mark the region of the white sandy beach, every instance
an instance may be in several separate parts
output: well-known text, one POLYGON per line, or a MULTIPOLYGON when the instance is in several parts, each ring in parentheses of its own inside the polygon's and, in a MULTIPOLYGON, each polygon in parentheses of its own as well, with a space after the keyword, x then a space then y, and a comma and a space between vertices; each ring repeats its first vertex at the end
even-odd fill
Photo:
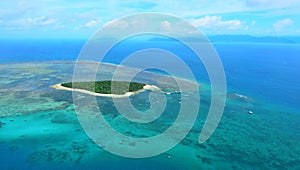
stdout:
POLYGON ((143 89, 133 92, 126 92, 126 93, 121 95, 117 94, 105 94, 92 92, 87 90, 79 89, 75 89, 62 86, 62 84, 60 83, 52 86, 51 87, 59 90, 63 90, 74 91, 91 95, 95 96, 108 97, 120 98, 129 97, 129 96, 137 94, 143 92, 147 90, 154 91, 158 91, 161 89, 156 86, 152 85, 145 85, 143 88, 143 89))

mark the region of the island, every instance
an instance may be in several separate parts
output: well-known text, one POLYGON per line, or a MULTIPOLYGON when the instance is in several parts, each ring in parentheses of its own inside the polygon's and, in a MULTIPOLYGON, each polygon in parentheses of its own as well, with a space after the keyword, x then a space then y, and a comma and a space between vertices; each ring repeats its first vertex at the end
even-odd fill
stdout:
POLYGON ((113 82, 108 80, 106 81, 99 81, 77 82, 70 82, 62 83, 51 86, 53 88, 61 90, 66 90, 79 92, 96 96, 109 97, 127 97, 147 90, 156 91, 160 90, 157 86, 144 84, 144 83, 131 82, 119 81, 115 81, 113 82), (128 86, 129 83, 129 88, 128 86))

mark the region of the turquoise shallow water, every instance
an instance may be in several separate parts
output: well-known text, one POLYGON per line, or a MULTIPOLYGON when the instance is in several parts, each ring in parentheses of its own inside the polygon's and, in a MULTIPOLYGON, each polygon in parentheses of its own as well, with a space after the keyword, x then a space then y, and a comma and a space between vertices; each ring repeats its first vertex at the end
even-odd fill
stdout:
MULTIPOLYGON (((73 68, 72 62, 54 62, 46 63, 0 64, 0 158, 1 162, 0 169, 7 169, 42 168, 46 169, 61 168, 118 169, 213 169, 219 168, 234 169, 300 169, 300 127, 299 110, 283 105, 275 105, 266 101, 250 96, 243 97, 231 90, 228 96, 224 113, 221 121, 217 129, 211 138, 203 144, 198 144, 198 137, 206 117, 210 101, 208 86, 202 83, 200 87, 201 97, 201 104, 198 118, 193 128, 184 140, 178 145, 165 153, 154 157, 142 159, 134 159, 119 157, 108 152, 99 147, 88 137, 80 125, 75 112, 71 92, 58 90, 48 87, 54 84, 71 80, 73 68), (248 114, 249 109, 253 111, 252 115, 248 114)), ((102 113, 111 126, 117 130, 129 136, 135 137, 150 136, 156 135, 172 124, 179 107, 178 94, 167 95, 168 103, 165 113, 161 119, 148 125, 142 125, 131 123, 117 113, 110 98, 96 97, 102 113)), ((150 106, 145 100, 146 94, 142 93, 132 97, 132 102, 136 107, 142 109, 150 106)), ((122 145, 133 145, 125 141, 122 145)))

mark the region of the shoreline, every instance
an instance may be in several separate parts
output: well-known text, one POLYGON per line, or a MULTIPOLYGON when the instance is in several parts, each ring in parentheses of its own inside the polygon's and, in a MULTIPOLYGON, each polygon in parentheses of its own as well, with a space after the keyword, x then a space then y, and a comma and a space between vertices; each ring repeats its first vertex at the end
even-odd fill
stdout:
POLYGON ((62 83, 58 83, 49 87, 59 90, 73 91, 82 93, 94 96, 106 97, 121 98, 127 97, 138 94, 139 93, 143 92, 147 90, 154 91, 160 91, 160 88, 156 86, 152 85, 146 85, 142 87, 144 88, 137 91, 131 92, 127 92, 124 94, 108 94, 92 92, 87 90, 72 88, 70 88, 62 86, 62 83))

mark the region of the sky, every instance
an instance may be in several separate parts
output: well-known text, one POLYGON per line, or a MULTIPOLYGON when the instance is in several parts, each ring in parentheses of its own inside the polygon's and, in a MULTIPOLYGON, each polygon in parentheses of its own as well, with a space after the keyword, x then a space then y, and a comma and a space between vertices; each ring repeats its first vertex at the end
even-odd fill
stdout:
POLYGON ((112 0, 43 0, 39 1, 33 0, 9 0, 0 2, 0 38, 87 38, 91 36, 105 25, 115 19, 133 14, 148 12, 156 12, 173 15, 181 18, 187 21, 196 27, 206 35, 242 35, 265 36, 300 36, 300 0, 228 0, 224 1, 220 0, 191 0, 187 1, 161 0, 157 1, 143 0, 139 1, 131 0, 120 0, 118 1, 112 0))

